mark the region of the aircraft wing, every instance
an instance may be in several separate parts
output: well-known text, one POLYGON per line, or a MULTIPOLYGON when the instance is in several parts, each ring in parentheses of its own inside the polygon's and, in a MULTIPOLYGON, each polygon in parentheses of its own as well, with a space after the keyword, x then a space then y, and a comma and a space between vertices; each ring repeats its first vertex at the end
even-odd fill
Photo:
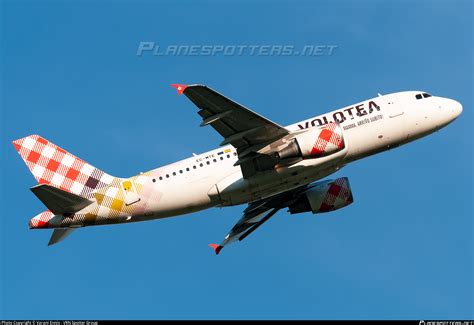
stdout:
POLYGON ((310 185, 306 185, 257 201, 250 203, 244 211, 244 214, 225 237, 221 244, 209 244, 209 246, 213 248, 216 254, 218 254, 224 246, 237 240, 241 241, 253 232, 264 223, 267 221, 281 209, 286 207, 295 202, 299 198, 300 194, 307 190, 310 185))
POLYGON ((183 94, 191 100, 199 109, 198 113, 203 119, 201 126, 210 125, 224 138, 220 145, 231 144, 236 148, 239 153, 248 148, 257 145, 262 145, 270 143, 288 134, 288 130, 264 117, 237 103, 206 86, 202 85, 189 85, 173 84, 172 86, 176 88, 179 94, 183 94))

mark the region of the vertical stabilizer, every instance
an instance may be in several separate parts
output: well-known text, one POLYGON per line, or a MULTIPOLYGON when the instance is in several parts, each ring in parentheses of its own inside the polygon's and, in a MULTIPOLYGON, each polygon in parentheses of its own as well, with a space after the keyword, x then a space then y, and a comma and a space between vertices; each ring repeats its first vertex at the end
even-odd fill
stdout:
POLYGON ((39 184, 49 184, 62 190, 85 197, 90 198, 94 190, 111 184, 114 178, 61 148, 38 135, 32 135, 13 141, 14 146, 24 161, 39 184))

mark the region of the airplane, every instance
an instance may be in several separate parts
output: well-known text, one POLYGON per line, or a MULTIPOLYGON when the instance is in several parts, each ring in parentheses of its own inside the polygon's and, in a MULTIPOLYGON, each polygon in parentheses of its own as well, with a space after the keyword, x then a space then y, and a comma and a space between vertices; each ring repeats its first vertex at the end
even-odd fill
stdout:
POLYGON ((310 212, 314 214, 330 212, 350 205, 354 200, 348 177, 322 180, 352 162, 405 144, 435 132, 455 120, 462 113, 462 104, 452 99, 435 96, 423 91, 406 91, 382 95, 284 127, 258 114, 204 85, 172 84, 180 95, 184 95, 196 105, 202 121, 200 125, 213 127, 223 138, 219 148, 146 172, 127 178, 114 177, 91 165, 38 135, 31 135, 12 142, 38 183, 30 189, 48 209, 29 220, 29 229, 54 229, 48 245, 59 243, 76 229, 81 227, 146 221, 186 214, 214 207, 223 207, 247 204, 242 216, 220 244, 209 244, 217 255, 227 244, 244 239, 283 208, 291 214, 310 212))

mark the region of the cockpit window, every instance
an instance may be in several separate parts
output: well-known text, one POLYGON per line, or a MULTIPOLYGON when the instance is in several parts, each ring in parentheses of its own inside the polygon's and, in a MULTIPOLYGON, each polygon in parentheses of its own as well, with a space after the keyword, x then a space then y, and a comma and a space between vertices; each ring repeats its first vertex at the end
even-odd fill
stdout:
POLYGON ((415 96, 417 100, 424 98, 432 97, 433 96, 427 93, 423 93, 421 94, 416 94, 416 96, 415 96))

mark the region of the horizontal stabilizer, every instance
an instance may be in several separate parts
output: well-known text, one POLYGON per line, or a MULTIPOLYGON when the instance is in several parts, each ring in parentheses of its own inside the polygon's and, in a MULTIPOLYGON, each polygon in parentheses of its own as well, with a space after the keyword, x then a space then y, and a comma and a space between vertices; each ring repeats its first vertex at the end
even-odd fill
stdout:
POLYGON ((66 238, 71 232, 75 230, 75 228, 59 228, 54 230, 51 237, 49 243, 48 241, 48 246, 54 245, 54 244, 58 243, 66 238))
POLYGON ((48 209, 56 215, 67 215, 72 214, 84 208, 93 203, 93 201, 72 193, 64 191, 53 186, 45 184, 41 184, 31 188, 31 190, 43 203, 48 209))

